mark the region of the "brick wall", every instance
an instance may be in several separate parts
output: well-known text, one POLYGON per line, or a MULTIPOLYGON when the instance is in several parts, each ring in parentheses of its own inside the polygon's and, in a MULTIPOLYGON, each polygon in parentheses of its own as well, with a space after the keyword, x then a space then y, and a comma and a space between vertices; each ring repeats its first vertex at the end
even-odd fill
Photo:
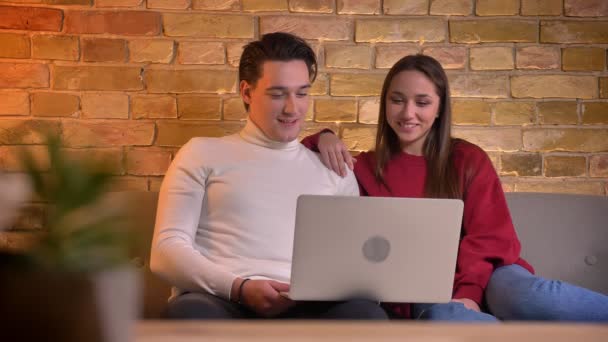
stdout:
MULTIPOLYGON (((24 145, 40 155, 43 131, 60 133, 71 154, 105 159, 116 175, 115 189, 157 190, 175 151, 192 136, 220 136, 238 131, 243 124, 244 111, 236 90, 238 60, 242 45, 266 32, 280 30, 293 32, 309 40, 320 58, 320 76, 314 86, 307 133, 327 126, 338 130, 353 152, 372 148, 381 82, 391 64, 405 54, 421 52, 436 57, 448 71, 454 98, 455 134, 482 146, 490 155, 508 191, 543 191, 607 195, 608 187, 608 72, 606 68, 608 37, 608 0, 141 0, 0 0, 0 170, 20 171, 14 155, 24 145)), ((23 224, 35 227, 42 225, 31 217, 23 224)))

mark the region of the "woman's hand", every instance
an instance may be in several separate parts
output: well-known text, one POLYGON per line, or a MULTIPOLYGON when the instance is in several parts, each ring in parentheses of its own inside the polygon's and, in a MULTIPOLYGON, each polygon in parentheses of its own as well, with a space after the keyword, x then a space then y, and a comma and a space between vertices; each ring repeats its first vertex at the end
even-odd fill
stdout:
POLYGON ((320 134, 319 139, 318 146, 321 156, 321 161, 328 169, 332 170, 337 174, 343 177, 347 175, 346 167, 353 170, 356 160, 351 155, 343 142, 334 134, 330 132, 320 134))
POLYGON ((481 312, 479 305, 474 301, 468 298, 460 298, 458 299, 452 299, 452 302, 458 302, 464 304, 464 306, 468 309, 473 310, 479 312, 481 312))

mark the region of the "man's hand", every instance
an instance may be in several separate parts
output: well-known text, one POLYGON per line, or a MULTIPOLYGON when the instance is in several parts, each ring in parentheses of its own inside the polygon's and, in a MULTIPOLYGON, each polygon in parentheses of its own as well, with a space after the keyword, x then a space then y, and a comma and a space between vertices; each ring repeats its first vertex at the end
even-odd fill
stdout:
POLYGON ((452 302, 458 302, 464 304, 464 306, 468 309, 473 310, 479 312, 481 312, 479 305, 474 301, 468 298, 460 298, 458 299, 452 299, 452 302))
POLYGON ((353 170, 356 160, 353 158, 344 144, 336 135, 330 132, 326 132, 321 134, 319 137, 318 146, 321 156, 321 161, 327 168, 332 170, 340 176, 345 177, 347 174, 346 165, 349 169, 353 170))
POLYGON ((286 311, 295 304, 295 302, 281 295, 280 292, 289 292, 289 284, 282 283, 270 280, 249 280, 242 287, 240 302, 251 309, 258 314, 264 317, 273 317, 286 311))

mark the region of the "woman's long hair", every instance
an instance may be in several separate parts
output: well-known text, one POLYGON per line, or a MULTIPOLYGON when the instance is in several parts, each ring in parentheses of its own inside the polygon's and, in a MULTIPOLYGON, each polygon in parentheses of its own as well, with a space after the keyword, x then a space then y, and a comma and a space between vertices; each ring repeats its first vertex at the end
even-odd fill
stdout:
POLYGON ((382 184, 391 192, 383 176, 383 171, 389 160, 402 151, 399 138, 389 125, 386 116, 386 108, 387 94, 393 78, 402 71, 417 71, 423 73, 435 86, 436 92, 440 99, 438 117, 434 122, 425 140, 423 147, 423 154, 427 163, 427 171, 425 189, 425 196, 431 198, 462 198, 462 193, 458 180, 458 176, 452 158, 452 147, 457 141, 451 137, 451 115, 450 94, 448 80, 444 70, 438 61, 429 56, 419 54, 407 56, 398 61, 389 71, 383 85, 380 100, 380 105, 375 149, 377 157, 375 169, 375 175, 378 182, 382 184))

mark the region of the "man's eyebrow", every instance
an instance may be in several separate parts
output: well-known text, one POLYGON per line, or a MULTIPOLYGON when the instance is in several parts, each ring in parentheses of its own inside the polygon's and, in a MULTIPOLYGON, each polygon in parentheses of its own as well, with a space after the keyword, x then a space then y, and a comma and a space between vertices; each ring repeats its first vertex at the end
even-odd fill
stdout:
MULTIPOLYGON (((266 91, 271 91, 276 90, 285 91, 289 89, 287 87, 279 86, 274 86, 266 88, 266 91)), ((299 90, 311 88, 311 85, 309 84, 301 86, 297 89, 299 90)))

